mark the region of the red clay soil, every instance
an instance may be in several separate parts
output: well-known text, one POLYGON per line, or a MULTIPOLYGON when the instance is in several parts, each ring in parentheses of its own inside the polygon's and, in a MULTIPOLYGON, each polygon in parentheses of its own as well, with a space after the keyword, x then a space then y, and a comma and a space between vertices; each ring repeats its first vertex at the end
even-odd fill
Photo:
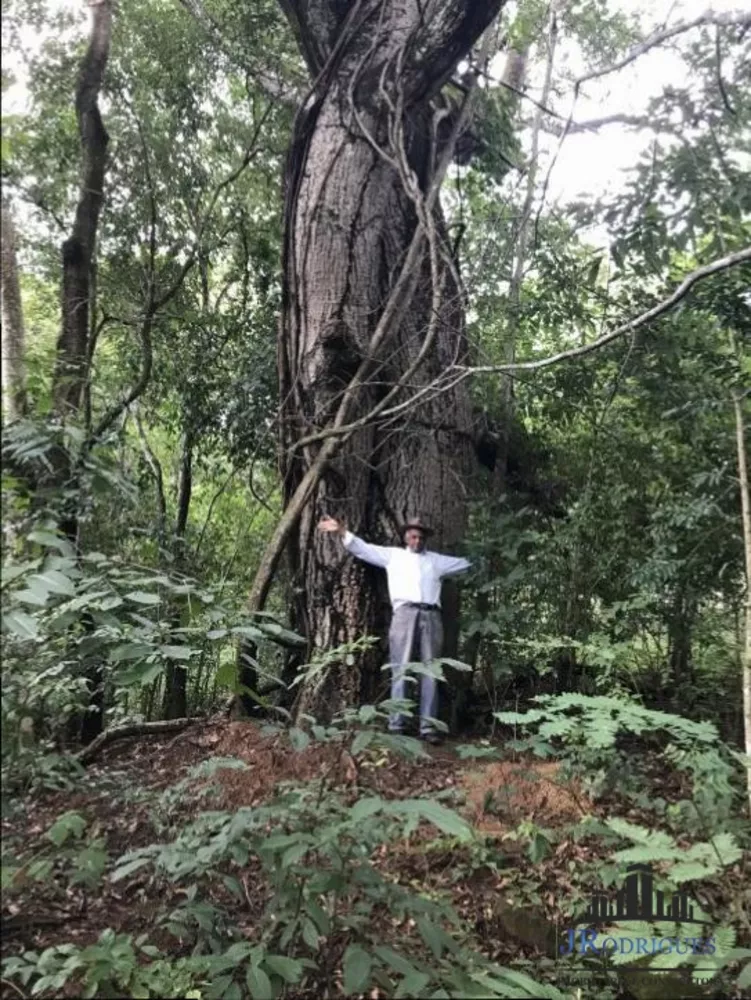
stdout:
MULTIPOLYGON (((130 738, 105 747, 73 790, 27 796, 23 808, 2 821, 3 841, 25 854, 45 846, 44 834, 61 813, 75 809, 88 820, 87 835, 105 839, 110 858, 171 835, 155 828, 156 794, 184 779, 196 765, 215 758, 236 758, 248 765, 246 769, 219 768, 211 777, 195 778, 195 793, 208 786, 214 794, 209 806, 201 794, 183 794, 178 805, 181 822, 205 808, 233 808, 256 805, 273 797, 282 782, 313 782, 325 776, 328 787, 340 787, 347 799, 376 794, 389 799, 433 795, 455 789, 458 793, 455 807, 483 831, 495 837, 511 831, 523 820, 532 820, 542 826, 556 826, 580 815, 578 792, 557 785, 555 766, 548 763, 488 763, 458 759, 451 744, 427 748, 428 757, 412 761, 374 745, 356 760, 341 745, 312 743, 300 752, 293 750, 285 733, 265 735, 258 724, 214 719, 170 737, 130 738)), ((27 882, 20 893, 6 894, 3 900, 3 955, 69 942, 82 945, 94 942, 105 927, 132 934, 149 931, 152 941, 154 910, 171 902, 166 898, 153 899, 154 886, 145 874, 115 884, 106 879, 95 893, 27 882)), ((481 928, 487 906, 483 901, 499 891, 499 877, 486 870, 481 886, 475 870, 471 887, 456 877, 465 850, 437 837, 438 831, 425 824, 407 841, 392 845, 373 861, 397 879, 426 892, 452 890, 458 910, 481 928)), ((252 938, 254 916, 245 911, 241 923, 252 938)), ((15 995, 1 986, 0 997, 15 995)))
POLYGON ((579 819, 593 808, 577 787, 560 783, 558 763, 533 759, 478 764, 476 760, 459 761, 450 744, 437 748, 427 747, 431 759, 415 761, 375 749, 356 761, 338 745, 313 744, 301 751, 292 750, 285 736, 264 736, 257 726, 244 722, 232 722, 202 739, 216 757, 234 757, 250 765, 248 770, 227 769, 218 771, 216 777, 222 786, 224 807, 252 806, 268 799, 282 781, 311 781, 325 776, 330 786, 355 786, 361 793, 381 795, 388 798, 403 798, 454 787, 466 797, 466 804, 458 807, 480 831, 490 834, 502 833, 524 820, 551 827, 579 819))
POLYGON ((510 820, 533 822, 542 827, 555 827, 567 822, 576 821, 592 810, 592 805, 573 783, 564 786, 559 775, 560 767, 557 763, 529 760, 521 762, 495 762, 461 772, 461 784, 467 795, 466 815, 479 831, 490 834, 505 831, 510 820))
MULTIPOLYGON (((409 760, 374 744, 355 760, 341 745, 313 743, 300 752, 293 750, 285 733, 265 734, 257 724, 214 719, 170 737, 131 738, 105 747, 73 790, 32 795, 2 824, 3 840, 28 857, 45 844, 43 836, 60 813, 75 809, 87 818, 89 836, 103 838, 113 860, 125 851, 171 837, 172 832, 154 824, 160 814, 159 793, 184 779, 196 765, 218 758, 236 758, 248 765, 246 769, 219 768, 209 777, 196 777, 171 814, 170 824, 180 824, 205 808, 237 808, 270 800, 283 782, 314 782, 324 777, 328 787, 337 786, 347 799, 376 794, 393 799, 457 791, 456 802, 448 801, 491 840, 499 840, 495 856, 501 867, 478 865, 469 847, 442 836, 426 823, 410 838, 381 849, 372 862, 392 879, 427 894, 450 892, 455 906, 486 953, 500 959, 540 957, 540 946, 528 943, 530 934, 515 931, 498 906, 519 906, 520 874, 544 912, 543 923, 556 921, 560 900, 572 899, 578 890, 571 872, 597 864, 597 846, 562 836, 545 859, 532 865, 525 854, 525 843, 513 841, 513 832, 523 820, 554 830, 597 810, 574 784, 561 782, 557 764, 534 759, 486 762, 459 759, 451 743, 428 749, 426 758, 409 760), (209 805, 200 786, 213 792, 209 805)), ((59 886, 27 882, 20 892, 3 895, 4 955, 70 942, 82 945, 94 942, 105 927, 133 935, 145 932, 168 952, 175 947, 171 937, 162 942, 154 927, 155 912, 178 901, 179 894, 141 872, 116 884, 105 878, 96 892, 86 894, 61 882, 59 886)), ((244 934, 252 939, 262 903, 245 907, 232 915, 244 934)), ((733 883, 741 886, 749 873, 737 866, 733 883)), ((4 983, 0 987, 0 1000, 18 995, 4 983)), ((215 900, 230 909, 232 898, 215 900)), ((622 813, 638 821, 630 810, 622 813)))

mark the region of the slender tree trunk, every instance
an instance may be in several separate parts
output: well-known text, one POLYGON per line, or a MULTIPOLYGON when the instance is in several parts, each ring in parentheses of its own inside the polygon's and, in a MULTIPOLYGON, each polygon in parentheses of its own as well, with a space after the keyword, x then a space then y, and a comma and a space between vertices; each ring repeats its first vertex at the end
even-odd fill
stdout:
POLYGON ((7 199, 3 196, 2 207, 1 276, 0 285, 2 299, 2 401, 3 417, 7 420, 17 419, 25 413, 25 333, 17 257, 16 236, 11 210, 7 199))
MULTIPOLYGON (((461 539, 465 524, 464 483, 471 473, 472 418, 468 390, 460 385, 389 423, 373 421, 355 430, 337 449, 329 441, 295 449, 300 438, 329 425, 355 373, 369 364, 369 376, 359 382, 349 419, 365 415, 416 362, 428 329, 435 331, 423 361, 395 402, 400 402, 466 354, 462 292, 446 248, 443 221, 437 201, 430 214, 441 246, 440 260, 431 259, 427 240, 409 276, 410 291, 372 356, 373 336, 391 303, 418 225, 417 206, 396 166, 399 133, 412 178, 422 194, 430 189, 439 152, 433 139, 441 87, 501 7, 503 0, 359 0, 345 8, 334 0, 282 0, 316 85, 297 118, 285 176, 284 300, 279 352, 283 420, 281 442, 285 498, 289 506, 306 483, 307 499, 290 533, 288 548, 297 597, 293 623, 307 632, 312 649, 330 648, 365 634, 384 634, 388 610, 383 576, 346 555, 337 541, 316 534, 315 523, 324 512, 344 518, 352 529, 376 542, 395 542, 397 525, 414 510, 436 526, 435 548, 451 551, 461 539)), ((335 668, 315 695, 303 696, 304 709, 315 714, 329 714, 382 684, 382 651, 352 666, 335 668)))
MULTIPOLYGON (((193 438, 191 432, 186 430, 182 436, 180 464, 178 476, 178 487, 177 508, 173 547, 176 567, 181 568, 185 562, 185 538, 192 495, 192 476, 193 438)), ((164 714, 167 719, 184 718, 187 714, 187 666, 180 663, 170 663, 167 668, 165 682, 164 714)), ((176 628, 181 623, 176 621, 176 628)))
POLYGON ((75 103, 83 156, 80 191, 72 233, 62 246, 62 324, 57 346, 56 364, 53 383, 53 395, 56 412, 64 418, 69 415, 77 416, 81 407, 88 370, 89 315, 92 284, 92 271, 99 218, 103 199, 103 187, 109 138, 98 107, 98 100, 108 60, 112 23, 112 0, 90 0, 92 23, 89 44, 79 71, 75 103))
MULTIPOLYGON (((62 247, 61 331, 58 339, 52 392, 55 412, 63 420, 80 417, 85 400, 85 392, 89 371, 89 339, 93 268, 98 224, 102 204, 108 137, 98 106, 98 101, 108 60, 112 25, 112 0, 90 0, 92 19, 89 43, 80 67, 75 98, 75 107, 82 148, 81 183, 72 232, 62 247)), ((104 725, 105 699, 105 676, 103 664, 97 661, 85 668, 91 694, 91 702, 82 719, 80 737, 85 745, 102 733, 104 725)), ((69 502, 61 527, 74 544, 78 544, 78 513, 74 500, 69 502)), ((72 474, 68 455, 61 454, 57 456, 55 474, 58 485, 67 482, 72 474)), ((85 618, 85 626, 93 629, 93 622, 85 618)))
MULTIPOLYGON (((734 395, 734 403, 742 519, 746 577, 745 622, 742 662, 743 716, 744 724, 745 752, 751 762, 751 506, 744 423, 743 404, 748 395, 737 391, 734 395)), ((751 814, 751 763, 747 762, 747 783, 749 803, 749 811, 751 814)))

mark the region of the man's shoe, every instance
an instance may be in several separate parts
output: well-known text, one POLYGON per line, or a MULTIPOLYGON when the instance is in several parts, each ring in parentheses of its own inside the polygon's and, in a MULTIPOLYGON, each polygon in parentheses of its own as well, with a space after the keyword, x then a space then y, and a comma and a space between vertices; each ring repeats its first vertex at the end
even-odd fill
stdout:
POLYGON ((429 744, 435 746, 439 746, 442 742, 442 738, 438 733, 434 732, 429 732, 420 734, 420 739, 429 744))

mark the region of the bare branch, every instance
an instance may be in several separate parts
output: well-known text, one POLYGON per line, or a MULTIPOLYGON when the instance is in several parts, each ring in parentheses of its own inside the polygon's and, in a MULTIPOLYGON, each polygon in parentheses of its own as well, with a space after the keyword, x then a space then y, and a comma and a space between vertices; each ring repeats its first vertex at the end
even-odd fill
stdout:
MULTIPOLYGON (((615 113, 604 117, 571 123, 568 129, 568 135, 586 132, 594 132, 601 128, 613 124, 659 132, 679 133, 679 128, 662 121, 647 118, 643 116, 620 113, 615 113)), ((560 136, 563 130, 562 126, 556 123, 548 123, 544 127, 548 133, 560 136)))
POLYGON ((718 24, 715 34, 715 47, 716 71, 718 87, 725 107, 729 113, 735 117, 736 112, 731 103, 725 86, 722 74, 722 56, 720 38, 720 29, 718 24))
POLYGON ((751 23, 751 14, 745 13, 718 13, 710 9, 691 21, 682 21, 654 33, 636 45, 623 57, 615 63, 599 69, 592 70, 575 80, 577 87, 582 84, 620 70, 653 48, 674 37, 696 27, 711 24, 722 26, 738 25, 748 27, 751 23))
POLYGON ((308 436, 306 442, 325 441, 333 436, 344 437, 359 429, 377 415, 383 420, 392 419, 427 402, 430 398, 454 388, 471 375, 495 373, 511 374, 520 372, 537 370, 591 353, 624 335, 631 333, 653 321, 670 310, 685 297, 694 285, 703 279, 751 260, 751 246, 717 260, 690 273, 667 299, 590 343, 581 347, 563 351, 551 356, 533 361, 496 365, 471 366, 453 365, 435 380, 419 389, 416 393, 397 405, 387 409, 379 407, 363 418, 350 424, 327 428, 317 434, 308 436))
POLYGON ((680 301, 684 298, 695 284, 712 275, 733 268, 751 260, 751 246, 750 246, 703 266, 688 274, 670 296, 635 318, 619 326, 586 345, 557 353, 542 359, 508 365, 468 366, 454 366, 454 370, 472 374, 496 372, 510 372, 538 370, 568 360, 580 357, 593 352, 613 341, 644 326, 668 312, 680 301))

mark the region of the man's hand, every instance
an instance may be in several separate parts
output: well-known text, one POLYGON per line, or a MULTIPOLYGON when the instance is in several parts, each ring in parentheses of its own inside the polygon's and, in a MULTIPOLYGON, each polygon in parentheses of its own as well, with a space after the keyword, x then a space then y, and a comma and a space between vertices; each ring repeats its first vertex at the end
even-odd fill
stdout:
POLYGON ((318 530, 327 533, 337 533, 342 536, 346 533, 346 527, 342 522, 330 517, 324 517, 318 524, 318 530))

